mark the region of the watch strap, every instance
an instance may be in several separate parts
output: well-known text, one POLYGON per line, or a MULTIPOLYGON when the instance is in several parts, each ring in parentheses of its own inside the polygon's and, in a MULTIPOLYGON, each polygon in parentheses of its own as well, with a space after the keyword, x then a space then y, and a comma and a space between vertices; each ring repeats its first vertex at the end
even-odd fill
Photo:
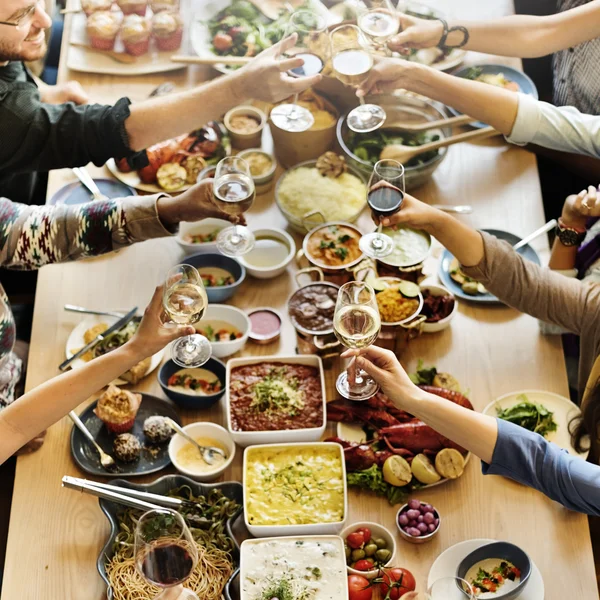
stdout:
POLYGON ((578 246, 582 244, 586 236, 587 232, 585 228, 572 227, 565 224, 561 217, 559 218, 556 230, 556 234, 561 243, 565 246, 569 247, 578 246))
POLYGON ((462 26, 456 26, 449 28, 447 21, 442 18, 436 19, 441 22, 443 27, 443 32, 439 42, 438 43, 438 48, 461 48, 467 44, 469 40, 470 35, 466 27, 462 26), (447 39, 450 34, 457 31, 463 33, 463 39, 460 44, 455 44, 451 46, 447 44, 447 39))

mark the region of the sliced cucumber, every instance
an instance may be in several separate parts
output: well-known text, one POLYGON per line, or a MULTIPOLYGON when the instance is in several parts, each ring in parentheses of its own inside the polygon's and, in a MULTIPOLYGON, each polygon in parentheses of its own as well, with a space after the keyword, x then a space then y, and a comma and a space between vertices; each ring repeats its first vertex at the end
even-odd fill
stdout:
POLYGON ((398 284, 399 291, 402 295, 408 298, 413 298, 418 296, 420 292, 420 288, 419 285, 409 281, 403 281, 398 284))
POLYGON ((366 278, 365 283, 371 287, 377 292, 383 291, 389 287, 389 284, 385 281, 377 277, 371 275, 366 278))

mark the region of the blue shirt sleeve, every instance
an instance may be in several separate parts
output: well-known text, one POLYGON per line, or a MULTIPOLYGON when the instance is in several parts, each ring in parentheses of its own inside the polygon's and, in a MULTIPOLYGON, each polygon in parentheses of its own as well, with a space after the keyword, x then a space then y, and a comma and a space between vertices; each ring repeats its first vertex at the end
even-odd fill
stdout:
POLYGON ((536 489, 571 510, 600 517, 600 466, 588 462, 571 454, 546 440, 541 436, 512 423, 497 418, 498 426, 498 437, 491 464, 481 463, 484 475, 490 474, 501 475, 536 489))

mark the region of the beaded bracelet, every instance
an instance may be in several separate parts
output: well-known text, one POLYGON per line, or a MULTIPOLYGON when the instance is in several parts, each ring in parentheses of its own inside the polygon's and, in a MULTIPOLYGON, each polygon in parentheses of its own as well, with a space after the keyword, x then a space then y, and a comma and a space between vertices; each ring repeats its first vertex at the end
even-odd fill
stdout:
POLYGON ((441 22, 443 26, 443 32, 438 45, 439 48, 460 48, 466 45, 469 41, 470 35, 466 27, 462 26, 456 26, 449 29, 448 24, 443 18, 436 19, 441 22), (447 46, 446 41, 450 33, 454 32, 458 31, 462 33, 464 37, 461 43, 451 46, 447 46))

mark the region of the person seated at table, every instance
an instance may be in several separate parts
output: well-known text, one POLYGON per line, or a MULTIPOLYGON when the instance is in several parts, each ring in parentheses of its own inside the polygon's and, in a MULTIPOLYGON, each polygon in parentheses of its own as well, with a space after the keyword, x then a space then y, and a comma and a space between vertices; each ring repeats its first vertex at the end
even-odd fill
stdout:
MULTIPOLYGON (((286 72, 303 64, 302 58, 279 59, 279 54, 295 44, 295 36, 290 37, 264 51, 248 64, 235 72, 189 90, 132 104, 128 98, 122 98, 113 105, 87 104, 89 98, 79 84, 73 82, 39 89, 25 68, 22 61, 32 61, 44 56, 46 49, 44 32, 52 23, 45 10, 43 0, 3 0, 0 4, 0 149, 0 195, 24 203, 33 203, 36 173, 64 167, 84 166, 90 162, 101 166, 110 158, 127 158, 133 168, 140 169, 149 163, 144 150, 153 144, 194 130, 212 119, 217 119, 229 109, 250 99, 276 102, 310 87, 320 80, 320 75, 298 78, 292 77, 286 72)), ((37 203, 43 203, 43 197, 37 197, 37 203)))
MULTIPOLYGON (((543 321, 551 323, 580 336, 581 352, 578 377, 578 388, 582 417, 575 425, 572 435, 572 443, 577 451, 583 451, 589 444, 590 460, 597 463, 600 456, 600 285, 565 277, 554 271, 539 266, 525 259, 508 244, 487 233, 477 231, 453 217, 406 194, 401 209, 394 216, 382 218, 383 226, 403 225, 425 230, 437 239, 458 259, 465 274, 483 284, 487 290, 506 304, 543 321)), ((591 217, 600 216, 600 204, 594 204, 589 213, 591 217)))
POLYGON ((358 355, 357 366, 363 369, 378 382, 383 391, 395 406, 419 418, 441 434, 452 440, 481 459, 483 474, 502 475, 538 490, 569 509, 590 515, 600 516, 600 467, 572 455, 546 440, 540 435, 512 423, 470 410, 425 391, 414 385, 392 351, 375 346, 360 350, 349 350, 343 356, 358 355))
POLYGON ((136 334, 124 345, 87 363, 80 368, 57 376, 26 393, 15 402, 0 412, 0 465, 15 452, 41 432, 59 420, 98 390, 141 361, 154 354, 177 338, 194 333, 194 327, 189 325, 163 324, 161 318, 163 311, 162 302, 163 286, 158 286, 146 310, 136 334))

